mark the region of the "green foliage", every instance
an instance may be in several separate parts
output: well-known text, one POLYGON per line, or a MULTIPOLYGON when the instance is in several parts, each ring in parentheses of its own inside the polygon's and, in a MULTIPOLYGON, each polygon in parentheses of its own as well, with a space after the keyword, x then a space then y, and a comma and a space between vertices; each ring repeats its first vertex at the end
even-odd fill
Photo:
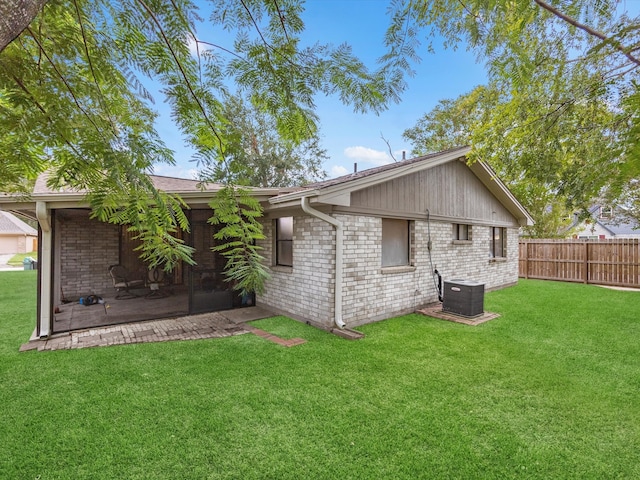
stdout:
POLYGON ((17 39, 0 52, 0 165, 0 192, 29 192, 37 175, 49 170, 50 186, 89 192, 95 218, 131 226, 143 243, 141 254, 146 261, 171 267, 178 260, 188 261, 189 251, 175 235, 178 229, 186 230, 180 200, 156 191, 146 177, 157 163, 173 163, 173 156, 154 130, 153 99, 143 85, 142 76, 159 82, 163 98, 171 107, 172 116, 205 170, 229 172, 226 181, 235 182, 249 170, 259 172, 257 179, 264 183, 285 184, 285 174, 297 172, 290 180, 321 175, 318 167, 324 153, 318 145, 314 94, 335 94, 358 111, 382 111, 389 101, 397 101, 404 86, 405 67, 391 58, 373 72, 352 55, 348 45, 301 44, 300 34, 304 30, 302 3, 297 0, 211 1, 212 14, 206 27, 200 30, 212 38, 235 37, 234 45, 218 45, 197 36, 198 5, 188 0, 50 0, 17 39), (242 154, 243 142, 237 135, 241 129, 226 101, 232 84, 250 101, 258 116, 257 129, 274 128, 285 147, 270 146, 258 157, 242 154), (269 169, 266 164, 282 152, 284 165, 269 169), (309 157, 300 157, 300 148, 311 147, 309 157))
MULTIPOLYGON (((595 145, 583 145, 580 153, 569 153, 567 148, 576 148, 575 140, 578 135, 584 141, 587 137, 576 128, 580 121, 593 116, 594 109, 583 110, 578 108, 557 118, 553 128, 534 125, 513 128, 525 108, 513 109, 509 98, 492 85, 476 87, 473 91, 454 100, 443 100, 431 111, 418 120, 416 126, 404 132, 403 136, 413 144, 413 154, 420 155, 471 143, 475 148, 471 155, 472 160, 481 159, 490 165, 532 215, 536 224, 523 230, 527 236, 542 238, 565 237, 573 219, 570 201, 561 184, 569 174, 585 173, 585 169, 593 168, 591 163, 598 152, 586 152, 595 145)), ((531 115, 535 115, 535 111, 527 111, 531 115)), ((600 134, 593 129, 594 136, 600 134)))
POLYGON ((193 265, 191 255, 194 249, 186 245, 178 235, 178 231, 189 232, 189 224, 184 210, 189 207, 179 198, 154 189, 148 176, 139 177, 133 176, 128 183, 122 185, 122 192, 93 190, 88 196, 92 210, 92 216, 98 220, 127 226, 130 231, 135 233, 134 238, 141 240, 141 245, 136 249, 140 251, 140 258, 151 268, 161 266, 167 271, 172 271, 176 264, 182 261, 193 265))
POLYGON ((239 291, 242 295, 255 292, 259 294, 264 293, 264 283, 270 276, 260 253, 261 247, 256 245, 256 241, 265 238, 261 225, 258 220, 262 214, 262 209, 259 202, 252 196, 250 190, 228 185, 219 191, 210 204, 214 214, 209 221, 213 225, 222 226, 213 237, 224 242, 212 249, 220 253, 228 260, 225 267, 226 280, 230 282, 235 290, 239 291))
POLYGON ((37 175, 47 170, 49 186, 90 192, 89 199, 96 217, 103 221, 131 225, 144 241, 143 257, 152 264, 165 263, 168 269, 178 259, 189 260, 188 251, 171 235, 183 219, 174 207, 181 202, 156 191, 146 175, 157 162, 172 162, 172 153, 166 148, 153 129, 154 114, 141 96, 132 89, 126 70, 122 68, 124 58, 114 39, 103 34, 105 18, 99 4, 77 0, 70 2, 50 1, 27 30, 0 54, 0 96, 5 100, 0 107, 0 124, 3 131, 8 133, 0 138, 0 161, 6 174, 0 180, 0 191, 28 190, 37 175))
POLYGON ((234 120, 224 125, 221 130, 228 142, 226 151, 225 162, 203 165, 200 175, 203 180, 264 187, 277 187, 298 186, 324 179, 327 175, 322 169, 322 161, 327 159, 326 151, 320 147, 320 138, 314 134, 299 144, 280 136, 271 117, 254 108, 239 96, 229 96, 224 103, 224 117, 234 120))
POLYGON ((497 89, 486 86, 478 86, 468 93, 461 96, 454 100, 450 99, 440 100, 436 107, 419 119, 414 127, 408 129, 403 132, 403 137, 413 144, 412 155, 423 155, 459 146, 470 145, 473 131, 490 119, 492 110, 497 106, 500 100, 500 93, 497 89))
POLYGON ((446 46, 454 46, 464 39, 489 69, 489 84, 455 100, 444 101, 406 134, 418 150, 427 149, 454 140, 465 140, 473 146, 472 157, 488 161, 532 212, 537 220, 545 222, 545 216, 555 210, 562 217, 561 205, 570 210, 584 208, 601 195, 608 196, 610 201, 626 201, 619 195, 639 178, 640 152, 637 147, 637 130, 640 101, 635 93, 640 67, 640 61, 631 55, 640 44, 640 21, 619 13, 616 2, 593 2, 573 0, 554 7, 542 1, 524 2, 472 0, 468 2, 442 0, 435 2, 396 2, 395 16, 426 30, 430 35, 443 34, 446 46))

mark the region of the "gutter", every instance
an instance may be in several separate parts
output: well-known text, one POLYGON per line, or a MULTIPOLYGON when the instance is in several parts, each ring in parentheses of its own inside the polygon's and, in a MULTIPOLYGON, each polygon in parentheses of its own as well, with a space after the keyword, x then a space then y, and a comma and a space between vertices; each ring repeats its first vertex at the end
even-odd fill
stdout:
POLYGON ((51 228, 48 216, 47 207, 46 202, 42 201, 36 201, 36 217, 40 225, 41 229, 45 232, 50 232, 51 228))
POLYGON ((336 234, 335 267, 334 298, 334 322, 340 329, 344 329, 346 325, 342 318, 342 300, 343 270, 343 243, 344 233, 343 224, 334 218, 310 207, 308 196, 301 197, 301 207, 304 212, 310 215, 326 222, 334 226, 336 234))

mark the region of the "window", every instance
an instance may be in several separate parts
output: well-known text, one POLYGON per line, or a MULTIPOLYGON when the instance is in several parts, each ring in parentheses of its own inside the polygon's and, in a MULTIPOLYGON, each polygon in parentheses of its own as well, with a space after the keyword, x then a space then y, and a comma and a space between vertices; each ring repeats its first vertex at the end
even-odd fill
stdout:
POLYGON ((599 217, 602 219, 609 219, 613 217, 613 211, 612 207, 604 207, 600 206, 600 212, 599 217))
POLYGON ((466 224, 453 224, 453 240, 463 241, 467 241, 471 240, 471 226, 466 224))
POLYGON ((501 227, 490 227, 490 256, 493 258, 502 258, 506 257, 506 229, 501 227))
POLYGON ((382 267, 403 266, 409 265, 410 251, 410 223, 408 220, 388 219, 382 218, 382 267))
POLYGON ((282 266, 293 266, 293 217, 283 217, 275 220, 275 228, 276 232, 275 239, 275 247, 276 255, 275 264, 282 266))

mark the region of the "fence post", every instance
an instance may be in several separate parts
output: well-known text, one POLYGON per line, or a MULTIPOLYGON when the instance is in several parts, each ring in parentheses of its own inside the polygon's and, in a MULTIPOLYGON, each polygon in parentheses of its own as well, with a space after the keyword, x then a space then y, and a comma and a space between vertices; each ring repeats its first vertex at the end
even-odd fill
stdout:
POLYGON ((589 267, 588 260, 588 251, 589 253, 588 246, 588 240, 584 240, 584 267, 583 271, 584 277, 583 283, 588 284, 589 273, 588 271, 589 267))
POLYGON ((524 266, 525 274, 525 279, 529 279, 529 264, 528 259, 529 261, 529 247, 528 249, 529 242, 525 241, 524 243, 525 257, 525 262, 524 266))

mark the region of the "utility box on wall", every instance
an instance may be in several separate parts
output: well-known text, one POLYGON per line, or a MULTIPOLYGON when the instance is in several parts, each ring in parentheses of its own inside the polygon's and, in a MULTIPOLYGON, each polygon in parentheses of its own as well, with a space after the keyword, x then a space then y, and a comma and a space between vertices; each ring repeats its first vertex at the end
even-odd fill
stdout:
POLYGON ((444 281, 443 311, 467 317, 474 317, 484 314, 484 284, 472 280, 456 279, 452 279, 444 281))

